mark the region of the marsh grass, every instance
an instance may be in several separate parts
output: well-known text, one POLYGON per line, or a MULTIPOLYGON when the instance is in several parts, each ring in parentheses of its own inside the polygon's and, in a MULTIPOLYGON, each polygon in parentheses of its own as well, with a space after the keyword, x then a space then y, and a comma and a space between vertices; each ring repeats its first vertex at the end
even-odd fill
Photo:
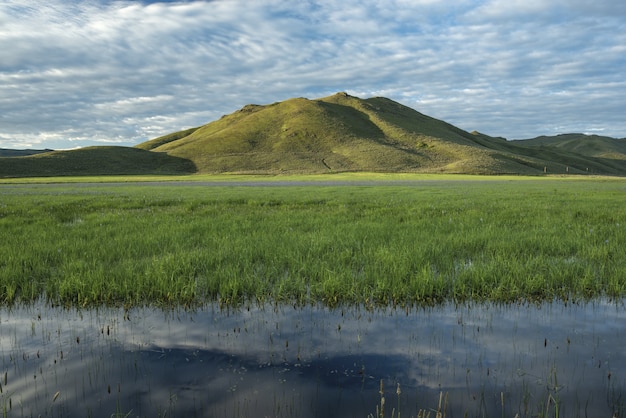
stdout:
MULTIPOLYGON (((401 418, 400 398, 401 394, 401 390, 400 383, 397 383, 395 394, 397 397, 397 406, 391 409, 390 415, 386 415, 386 410, 388 410, 385 405, 385 401, 384 380, 381 379, 379 392, 380 398, 379 403, 376 407, 376 414, 369 414, 367 418, 384 418, 385 416, 389 416, 392 418, 401 418)), ((434 418, 445 418, 447 412, 448 394, 446 393, 440 392, 438 405, 436 409, 419 409, 416 418, 431 418, 432 413, 434 418)))
POLYGON ((527 302, 558 299, 573 300, 603 296, 619 298, 626 294, 626 233, 625 184, 623 180, 503 179, 460 178, 456 181, 428 181, 389 185, 314 185, 230 187, 156 184, 74 186, 70 184, 53 187, 18 185, 0 187, 0 297, 5 304, 46 298, 53 303, 82 306, 105 304, 191 306, 216 300, 226 306, 250 301, 267 302, 377 305, 430 305, 446 301, 527 302))
MULTIPOLYGON (((546 393, 544 398, 540 399, 535 411, 530 411, 528 405, 525 406, 521 416, 519 412, 515 414, 513 418, 529 417, 548 418, 560 418, 560 402, 558 393, 563 387, 559 385, 556 370, 552 369, 546 384, 546 393)), ((397 397, 395 406, 387 406, 385 387, 383 378, 379 384, 379 401, 375 408, 375 413, 367 415, 367 418, 402 418, 401 403, 401 387, 400 383, 396 383, 396 389, 394 395, 397 397)), ((448 409, 449 394, 441 391, 435 408, 418 408, 416 418, 446 418, 448 409)), ((504 392, 500 392, 501 417, 506 418, 505 397, 504 392)), ((467 410, 464 416, 468 416, 467 410)))

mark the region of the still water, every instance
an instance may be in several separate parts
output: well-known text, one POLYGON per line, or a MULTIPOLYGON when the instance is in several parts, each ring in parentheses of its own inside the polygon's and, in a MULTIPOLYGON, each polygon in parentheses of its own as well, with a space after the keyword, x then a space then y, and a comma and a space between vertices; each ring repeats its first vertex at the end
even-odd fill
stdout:
POLYGON ((253 306, 227 311, 211 306, 191 312, 147 308, 130 310, 103 308, 96 310, 69 310, 38 305, 0 309, 0 409, 4 416, 105 417, 117 416, 140 417, 366 417, 381 408, 380 381, 384 382, 385 416, 417 416, 420 410, 436 410, 442 393, 447 417, 480 416, 496 417, 535 416, 600 417, 626 416, 626 308, 623 303, 597 301, 577 305, 558 303, 527 306, 462 305, 406 310, 394 309, 370 311, 362 308, 329 309, 321 307, 253 306))

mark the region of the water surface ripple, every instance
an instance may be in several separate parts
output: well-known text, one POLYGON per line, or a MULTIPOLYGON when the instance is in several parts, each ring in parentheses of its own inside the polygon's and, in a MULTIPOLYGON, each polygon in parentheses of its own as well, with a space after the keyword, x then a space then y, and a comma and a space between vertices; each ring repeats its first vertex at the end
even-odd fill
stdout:
POLYGON ((500 417, 554 415, 558 404, 559 416, 606 417, 626 415, 624 392, 626 387, 625 310, 624 303, 598 301, 581 304, 547 303, 535 306, 451 305, 415 310, 368 310, 361 308, 288 307, 254 306, 224 312, 214 305, 192 312, 144 308, 128 310, 108 308, 85 310, 50 308, 42 304, 0 309, 0 406, 6 416, 76 416, 105 417, 116 416, 283 417, 365 417, 380 408, 380 382, 383 382, 387 417, 399 410, 404 417, 417 416, 420 409, 437 409, 440 393, 447 394, 447 417, 477 416, 500 417))

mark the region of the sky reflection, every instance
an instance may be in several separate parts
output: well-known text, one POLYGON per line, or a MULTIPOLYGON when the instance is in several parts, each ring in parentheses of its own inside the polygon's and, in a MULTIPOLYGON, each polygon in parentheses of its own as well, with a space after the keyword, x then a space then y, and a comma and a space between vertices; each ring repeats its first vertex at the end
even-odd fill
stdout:
POLYGON ((559 401, 561 416, 610 416, 615 412, 624 413, 626 355, 623 350, 625 310, 623 304, 598 302, 581 305, 545 304, 538 306, 446 306, 416 311, 347 309, 251 307, 228 313, 213 307, 194 312, 137 309, 129 312, 108 308, 86 311, 49 309, 42 305, 0 310, 0 351, 2 358, 0 403, 8 416, 41 415, 108 417, 116 413, 132 416, 285 416, 314 417, 321 416, 364 417, 376 411, 380 379, 384 381, 388 410, 399 408, 403 416, 415 416, 420 409, 436 408, 440 392, 448 393, 448 416, 515 416, 530 416, 546 408, 550 396, 559 401), (395 395, 398 382, 401 387, 401 396, 395 395))

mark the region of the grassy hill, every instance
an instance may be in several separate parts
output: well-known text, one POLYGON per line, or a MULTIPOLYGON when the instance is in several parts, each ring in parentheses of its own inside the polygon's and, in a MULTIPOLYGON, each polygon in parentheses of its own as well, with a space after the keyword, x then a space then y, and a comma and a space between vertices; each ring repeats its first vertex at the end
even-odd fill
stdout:
POLYGON ((472 173, 478 174, 517 173, 521 174, 558 173, 581 173, 626 174, 622 161, 593 155, 581 155, 568 149, 536 149, 476 132, 469 133, 443 121, 435 119, 386 98, 379 97, 361 99, 342 92, 331 96, 314 100, 296 98, 268 105, 248 105, 236 112, 204 126, 158 138, 139 145, 142 149, 159 151, 193 161, 199 172, 209 173, 224 172, 257 173, 367 171, 472 173))
POLYGON ((52 152, 24 157, 0 158, 0 176, 12 176, 195 173, 319 173, 356 171, 494 174, 566 174, 593 174, 626 175, 626 140, 577 134, 518 141, 508 141, 476 132, 468 132, 383 97, 361 99, 342 92, 331 96, 314 100, 295 98, 267 105, 247 105, 235 112, 205 125, 156 138, 131 148, 121 147, 93 147, 72 151, 52 152))
POLYGON ((191 161, 168 155, 163 153, 151 152, 129 147, 99 146, 66 151, 54 151, 28 156, 0 158, 0 177, 33 177, 81 175, 140 174, 173 174, 192 173, 196 171, 195 167, 191 161))
POLYGON ((12 149, 0 148, 0 157, 11 157, 26 156, 53 151, 54 150, 48 149, 43 150, 29 149, 12 149))
MULTIPOLYGON (((364 100, 341 93, 317 100, 297 98, 265 106, 250 105, 205 126, 140 144, 139 148, 160 151, 193 161, 200 172, 234 172, 257 173, 362 171, 492 172, 489 167, 497 164, 487 149, 476 144, 470 134, 387 99, 375 98, 364 100)), ((510 171, 520 171, 526 168, 522 166, 510 171)))
POLYGON ((542 136, 531 139, 512 141, 523 146, 535 148, 548 147, 569 152, 573 152, 587 156, 609 159, 622 160, 626 161, 626 138, 618 139, 610 137, 594 135, 588 135, 580 133, 572 133, 553 136, 542 136))

